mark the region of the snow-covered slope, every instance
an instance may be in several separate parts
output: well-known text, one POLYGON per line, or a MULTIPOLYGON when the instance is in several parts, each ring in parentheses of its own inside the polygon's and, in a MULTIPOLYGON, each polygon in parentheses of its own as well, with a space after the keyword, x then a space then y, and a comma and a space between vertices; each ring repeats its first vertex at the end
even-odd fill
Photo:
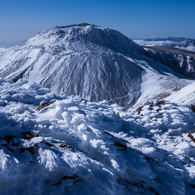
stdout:
POLYGON ((186 77, 193 79, 195 79, 195 52, 179 49, 171 47, 163 46, 158 46, 148 47, 149 46, 145 47, 150 54, 152 55, 155 60, 165 65, 173 70, 173 71, 178 73, 186 77))
MULTIPOLYGON (((14 47, 8 49, 0 54, 0 77, 16 81, 20 78, 24 78, 30 81, 34 81, 45 87, 49 88, 56 93, 63 93, 67 95, 77 95, 91 101, 97 101, 107 100, 112 103, 118 103, 119 105, 129 107, 135 103, 142 94, 142 99, 147 92, 142 90, 146 89, 146 83, 150 82, 152 76, 156 91, 152 91, 152 94, 147 94, 147 98, 153 98, 153 95, 161 97, 165 94, 171 94, 178 82, 178 77, 187 76, 180 71, 180 75, 158 61, 158 57, 154 57, 155 54, 147 51, 117 31, 88 24, 80 24, 61 27, 56 27, 45 30, 39 33, 30 39, 14 47)), ((186 86, 190 81, 182 80, 180 88, 186 86)))
POLYGON ((132 61, 139 64, 145 71, 145 73, 142 77, 142 81, 140 89, 140 95, 135 104, 134 105, 135 107, 141 105, 146 101, 153 100, 155 99, 162 100, 167 97, 186 86, 192 83, 194 81, 192 80, 180 78, 171 74, 171 70, 169 69, 164 69, 160 70, 160 67, 163 67, 158 63, 153 63, 155 62, 149 64, 145 61, 137 60, 132 61))
POLYGON ((7 49, 2 47, 1 49, 0 47, 0 54, 6 51, 7 49))
POLYGON ((9 81, 0 80, 0 179, 1 195, 42 194, 90 194, 102 195, 125 194, 155 194, 190 195, 195 193, 195 184, 194 180, 195 172, 194 135, 193 131, 195 127, 194 120, 194 113, 187 107, 165 102, 154 101, 145 103, 141 108, 126 111, 115 104, 111 105, 106 101, 97 103, 89 102, 76 96, 69 97, 56 95, 34 83, 29 83, 23 79, 13 83, 9 81))
POLYGON ((151 52, 151 56, 153 53, 153 57, 156 61, 161 63, 172 69, 174 71, 189 78, 195 79, 195 45, 195 40, 182 37, 177 38, 173 37, 169 37, 164 39, 158 38, 151 39, 137 40, 133 40, 137 43, 143 46, 149 52, 151 52), (190 48, 194 48, 194 49, 188 49, 190 48))
POLYGON ((188 85, 177 92, 172 94, 172 95, 166 98, 169 101, 174 102, 180 104, 195 105, 195 82, 191 83, 193 84, 188 85))

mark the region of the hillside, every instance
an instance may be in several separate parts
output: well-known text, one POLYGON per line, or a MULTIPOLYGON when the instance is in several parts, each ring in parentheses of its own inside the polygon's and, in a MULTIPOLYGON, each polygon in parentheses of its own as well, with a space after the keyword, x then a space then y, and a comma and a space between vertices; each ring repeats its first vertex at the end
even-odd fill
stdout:
POLYGON ((151 54, 156 61, 161 63, 172 69, 173 71, 185 76, 186 77, 191 79, 195 79, 195 52, 185 50, 172 47, 164 46, 145 46, 144 48, 151 54))

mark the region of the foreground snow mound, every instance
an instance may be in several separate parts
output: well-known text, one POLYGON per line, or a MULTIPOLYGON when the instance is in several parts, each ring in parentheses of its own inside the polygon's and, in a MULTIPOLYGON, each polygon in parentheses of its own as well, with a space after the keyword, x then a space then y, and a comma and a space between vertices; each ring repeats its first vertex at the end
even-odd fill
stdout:
MULTIPOLYGON (((170 109, 168 109, 166 117, 162 118, 158 117, 156 124, 150 120, 150 115, 154 115, 161 111, 155 109, 159 105, 152 104, 153 113, 149 108, 149 105, 145 105, 139 113, 134 113, 133 110, 126 111, 116 105, 110 105, 106 100, 99 103, 92 103, 75 96, 68 97, 56 96, 47 89, 41 87, 34 83, 29 83, 24 80, 20 80, 14 83, 8 81, 0 80, 0 179, 1 194, 5 195, 10 194, 126 194, 191 194, 195 193, 194 170, 194 146, 191 139, 187 137, 187 133, 194 128, 194 114, 186 107, 178 107, 177 105, 169 104, 170 109), (179 114, 174 123, 172 120, 176 114, 179 114), (181 145, 171 146, 177 142, 181 142, 181 145)), ((160 109, 166 110, 166 108, 162 107, 160 109)), ((193 133, 189 134, 193 137, 193 133)))

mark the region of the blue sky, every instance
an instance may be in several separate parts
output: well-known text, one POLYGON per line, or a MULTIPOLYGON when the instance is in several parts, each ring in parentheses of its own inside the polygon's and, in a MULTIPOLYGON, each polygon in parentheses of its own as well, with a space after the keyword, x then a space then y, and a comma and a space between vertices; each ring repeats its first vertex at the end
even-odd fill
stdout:
POLYGON ((194 23, 195 17, 195 0, 0 0, 0 47, 2 46, 7 47, 18 43, 29 38, 44 29, 53 26, 73 24, 85 22, 95 24, 103 27, 107 27, 118 30, 130 38, 147 37, 155 37, 182 36, 190 38, 195 38, 195 27, 194 23))

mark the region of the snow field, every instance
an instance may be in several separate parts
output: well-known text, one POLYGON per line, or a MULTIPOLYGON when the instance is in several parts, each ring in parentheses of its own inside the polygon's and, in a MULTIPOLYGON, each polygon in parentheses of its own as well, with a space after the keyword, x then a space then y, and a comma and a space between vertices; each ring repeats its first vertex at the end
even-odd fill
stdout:
POLYGON ((146 102, 140 110, 139 115, 136 107, 126 111, 115 104, 111 106, 106 100, 98 103, 89 102, 77 96, 58 96, 34 83, 29 83, 24 80, 20 80, 14 83, 0 79, 0 86, 0 182, 1 194, 99 194, 173 194, 194 194, 194 180, 194 144, 187 134, 194 128, 193 118, 194 114, 185 106, 180 106, 171 103, 157 102, 146 102))

